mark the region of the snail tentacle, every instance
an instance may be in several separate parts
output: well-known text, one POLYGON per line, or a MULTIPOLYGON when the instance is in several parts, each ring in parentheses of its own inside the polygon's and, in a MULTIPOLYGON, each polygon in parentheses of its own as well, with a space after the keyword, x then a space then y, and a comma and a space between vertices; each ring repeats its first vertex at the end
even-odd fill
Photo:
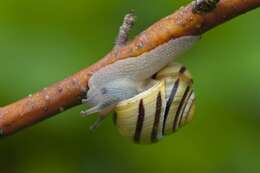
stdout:
POLYGON ((89 127, 90 131, 94 132, 102 123, 105 119, 107 117, 105 116, 106 117, 102 116, 98 116, 95 122, 93 123, 95 124, 93 124, 89 127))
POLYGON ((91 108, 84 111, 81 111, 80 114, 85 117, 86 116, 88 116, 95 113, 100 112, 102 110, 102 106, 100 105, 96 105, 98 106, 95 106, 91 108))

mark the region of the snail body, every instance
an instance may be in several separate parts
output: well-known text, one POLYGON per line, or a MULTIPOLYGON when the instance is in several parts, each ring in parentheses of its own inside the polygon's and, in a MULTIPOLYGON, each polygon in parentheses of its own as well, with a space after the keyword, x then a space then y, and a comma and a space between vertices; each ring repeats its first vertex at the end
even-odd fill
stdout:
POLYGON ((93 74, 89 81, 88 85, 89 89, 87 93, 87 98, 86 102, 94 107, 82 113, 87 114, 91 114, 97 112, 101 112, 101 114, 106 114, 108 110, 112 110, 116 104, 123 100, 128 99, 145 90, 150 86, 151 77, 156 73, 173 61, 177 56, 193 46, 192 45, 201 37, 197 36, 184 36, 179 38, 171 40, 161 45, 156 48, 137 57, 130 57, 124 60, 120 60, 112 64, 106 66, 102 68, 93 74))
POLYGON ((191 76, 184 66, 177 64, 170 64, 158 73, 155 77, 153 86, 145 91, 129 99, 119 102, 115 108, 115 114, 114 121, 121 135, 128 138, 136 143, 154 143, 161 139, 164 135, 171 134, 189 122, 192 118, 195 105, 195 97, 192 86, 192 81, 191 76))
MULTIPOLYGON (((81 101, 92 106, 90 109, 81 112, 82 115, 88 115, 99 112, 98 120, 90 129, 96 129, 100 123, 102 121, 106 118, 108 113, 115 109, 117 112, 117 126, 120 132, 125 136, 132 137, 134 136, 135 142, 145 143, 157 141, 162 136, 165 134, 171 133, 170 126, 173 128, 168 121, 176 120, 174 131, 180 126, 185 124, 188 110, 184 109, 183 107, 179 108, 182 117, 178 117, 178 119, 170 115, 172 111, 176 111, 177 106, 182 102, 186 105, 192 105, 185 96, 185 100, 180 100, 184 98, 182 90, 186 89, 183 85, 191 85, 189 76, 185 70, 183 74, 179 74, 176 70, 181 70, 176 65, 169 68, 163 68, 168 65, 178 56, 190 48, 201 36, 183 36, 168 41, 155 48, 136 57, 130 57, 123 60, 119 60, 112 64, 105 66, 93 74, 89 81, 88 85, 89 89, 87 93, 87 99, 81 101), (173 84, 177 89, 175 98, 171 94, 172 86, 173 84), (138 114, 140 114, 144 111, 145 115, 141 116, 145 119, 143 120, 136 119, 138 114), (130 110, 130 107, 135 103, 139 110, 134 109, 130 110), (141 129, 138 136, 132 135, 136 130, 141 129), (157 73, 156 80, 151 77, 157 73), (145 95, 148 98, 139 98, 141 94, 141 97, 145 95), (126 117, 131 116, 128 123, 126 117), (174 85, 179 80, 179 86, 174 85), (169 112, 169 114, 165 115, 164 111, 169 112), (164 73, 158 73, 161 69, 164 73), (152 117, 156 119, 156 121, 152 121, 152 117), (156 112, 157 116, 152 116, 156 112), (166 119, 162 118, 166 115, 166 119), (149 118, 149 122, 145 121, 149 118), (153 138, 149 138, 152 134, 153 138), (166 106, 170 104, 173 106, 166 106), (141 107, 137 105, 143 105, 141 107)), ((193 96, 191 90, 187 89, 187 93, 189 96, 193 96)))

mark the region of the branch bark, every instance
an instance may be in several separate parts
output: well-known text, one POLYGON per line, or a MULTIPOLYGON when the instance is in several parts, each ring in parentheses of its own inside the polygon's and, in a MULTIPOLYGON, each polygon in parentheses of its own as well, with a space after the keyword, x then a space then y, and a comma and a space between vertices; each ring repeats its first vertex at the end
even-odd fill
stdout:
POLYGON ((162 19, 151 26, 136 37, 132 41, 116 50, 114 49, 102 59, 93 65, 84 69, 73 75, 36 93, 14 103, 0 108, 0 136, 6 136, 20 130, 25 127, 31 126, 40 121, 64 111, 65 110, 81 103, 81 99, 86 95, 88 80, 94 72, 107 65, 113 63, 118 60, 137 56, 154 48, 171 39, 186 35, 199 35, 232 18, 251 10, 260 6, 260 0, 220 0, 215 9, 208 13, 193 13, 194 1, 186 6, 181 8, 172 14, 162 19))

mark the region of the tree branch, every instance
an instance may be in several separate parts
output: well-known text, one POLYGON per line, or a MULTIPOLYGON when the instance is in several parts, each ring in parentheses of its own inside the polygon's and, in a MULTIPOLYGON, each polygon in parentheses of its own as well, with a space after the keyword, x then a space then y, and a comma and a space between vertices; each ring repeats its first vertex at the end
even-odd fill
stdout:
POLYGON ((81 103, 81 99, 86 95, 88 80, 94 72, 107 65, 115 62, 115 61, 131 57, 137 56, 154 48, 166 42, 171 39, 186 35, 196 35, 201 34, 230 19, 260 6, 260 0, 220 0, 215 9, 207 13, 194 13, 194 1, 185 7, 181 8, 174 13, 162 19, 151 26, 139 35, 133 40, 125 45, 113 50, 102 59, 95 64, 51 86, 21 100, 1 108, 0 109, 0 136, 4 136, 9 135, 21 129, 32 125, 40 121, 81 103))

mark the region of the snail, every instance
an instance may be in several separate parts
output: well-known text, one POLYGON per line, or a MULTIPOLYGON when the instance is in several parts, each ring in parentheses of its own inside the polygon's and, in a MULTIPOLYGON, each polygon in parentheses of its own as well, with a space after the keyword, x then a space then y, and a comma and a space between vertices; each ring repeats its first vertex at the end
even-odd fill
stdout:
MULTIPOLYGON (((135 57, 129 57, 123 60, 119 60, 102 68, 94 73, 89 80, 88 85, 88 90, 86 98, 81 101, 93 107, 85 111, 81 111, 81 115, 85 116, 98 112, 100 115, 95 123, 90 127, 92 130, 97 128, 102 121, 106 118, 109 112, 115 110, 116 114, 115 118, 117 127, 122 135, 131 138, 137 143, 148 143, 155 142, 161 138, 164 134, 172 133, 191 119, 194 106, 194 94, 192 88, 191 77, 189 73, 183 66, 171 63, 175 58, 190 48, 201 36, 189 35, 171 39, 169 41, 158 46, 153 49, 135 57), (152 77, 156 74, 155 78, 152 77)), ((124 23, 122 28, 125 29, 124 23)), ((121 36, 125 38, 127 36, 121 36)))

